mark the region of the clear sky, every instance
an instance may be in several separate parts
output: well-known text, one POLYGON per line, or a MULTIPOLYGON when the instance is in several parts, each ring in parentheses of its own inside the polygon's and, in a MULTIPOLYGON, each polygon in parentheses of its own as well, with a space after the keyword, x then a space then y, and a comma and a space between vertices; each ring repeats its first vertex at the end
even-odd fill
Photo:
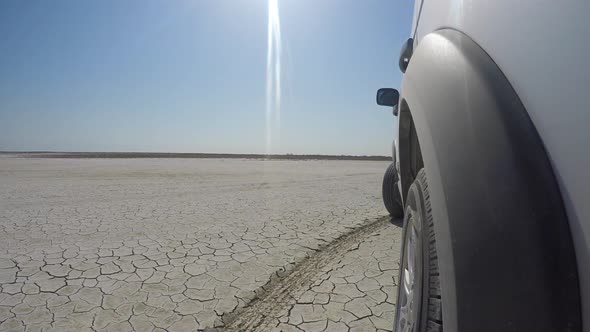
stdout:
MULTIPOLYGON (((28 1, 2 0, 0 7, 0 150, 204 152, 239 153, 264 153, 266 145, 266 76, 268 0, 162 0, 28 1)), ((375 90, 380 87, 398 87, 401 78, 397 63, 400 46, 410 35, 413 0, 278 0, 283 48, 282 58, 280 139, 273 143, 273 153, 320 154, 389 155, 394 134, 392 110, 375 106, 375 90)))

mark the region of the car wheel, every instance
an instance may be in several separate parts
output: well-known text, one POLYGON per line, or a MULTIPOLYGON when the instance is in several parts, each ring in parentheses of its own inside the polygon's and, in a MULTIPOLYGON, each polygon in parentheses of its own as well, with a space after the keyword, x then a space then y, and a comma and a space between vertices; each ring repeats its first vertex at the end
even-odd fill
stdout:
POLYGON ((394 218, 399 218, 403 217, 403 207, 401 201, 401 196, 396 181, 397 180, 395 164, 391 163, 387 169, 383 179, 382 193, 384 204, 386 208, 390 215, 394 218))
POLYGON ((399 332, 443 332, 442 311, 442 306, 436 245, 428 188, 425 171, 421 169, 408 192, 404 219, 402 253, 401 258, 394 331, 399 332))

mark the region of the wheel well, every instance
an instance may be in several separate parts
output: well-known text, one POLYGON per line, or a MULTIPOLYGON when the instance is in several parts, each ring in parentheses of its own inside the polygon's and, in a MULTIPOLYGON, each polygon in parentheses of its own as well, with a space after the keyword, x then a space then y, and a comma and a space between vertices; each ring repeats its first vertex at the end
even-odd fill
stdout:
POLYGON ((402 197, 404 202, 410 186, 414 181, 418 173, 418 171, 424 167, 421 149, 412 116, 410 110, 406 101, 402 99, 400 104, 399 121, 399 144, 400 176, 402 187, 402 197))

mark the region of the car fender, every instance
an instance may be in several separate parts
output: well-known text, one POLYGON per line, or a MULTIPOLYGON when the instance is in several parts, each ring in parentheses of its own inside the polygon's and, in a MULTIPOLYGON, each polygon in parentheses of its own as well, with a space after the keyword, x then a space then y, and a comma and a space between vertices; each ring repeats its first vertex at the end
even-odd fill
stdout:
POLYGON ((541 139, 518 96, 502 72, 485 51, 466 35, 456 30, 444 29, 425 35, 415 49, 402 82, 400 104, 398 149, 401 173, 402 198, 407 192, 410 182, 404 157, 408 155, 407 122, 411 119, 417 135, 428 181, 438 254, 443 307, 444 330, 452 331, 581 331, 579 288, 575 256, 565 210, 557 184, 541 139))

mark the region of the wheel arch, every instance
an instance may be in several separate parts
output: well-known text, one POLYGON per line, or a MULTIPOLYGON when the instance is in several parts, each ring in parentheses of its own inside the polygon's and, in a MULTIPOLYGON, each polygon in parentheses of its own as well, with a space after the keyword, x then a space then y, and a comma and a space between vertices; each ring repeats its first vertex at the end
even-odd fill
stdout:
POLYGON ((575 256, 570 231, 558 186, 542 142, 517 94, 502 72, 486 52, 467 36, 455 30, 443 29, 424 36, 415 51, 404 77, 400 102, 399 145, 401 188, 404 199, 413 179, 414 167, 421 162, 425 169, 431 193, 432 212, 434 217, 443 303, 443 319, 446 331, 520 331, 525 330, 548 331, 581 331, 579 288, 575 256), (420 156, 419 163, 414 155, 417 150, 420 156), (418 144, 411 144, 414 135, 418 144))
POLYGON ((399 174, 401 185, 401 189, 402 197, 406 197, 409 189, 417 175, 418 171, 424 166, 423 164, 422 155, 415 127, 413 121, 411 112, 405 99, 400 100, 399 113, 399 124, 398 128, 399 134, 399 142, 400 170, 399 174))

